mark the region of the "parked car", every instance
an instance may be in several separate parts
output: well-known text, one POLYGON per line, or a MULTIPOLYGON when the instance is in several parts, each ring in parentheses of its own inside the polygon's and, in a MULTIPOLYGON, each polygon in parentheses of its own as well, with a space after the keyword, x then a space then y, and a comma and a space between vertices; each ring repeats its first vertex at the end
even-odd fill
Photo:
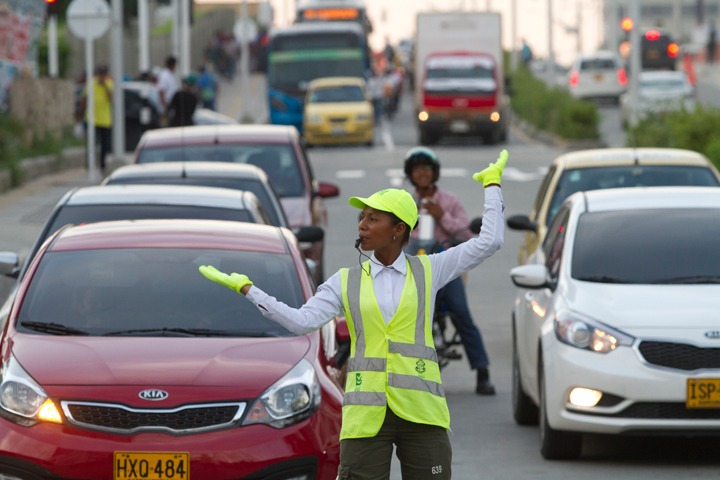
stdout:
POLYGON ((632 83, 627 91, 620 97, 620 109, 622 126, 626 127, 646 118, 651 115, 659 115, 663 113, 694 110, 696 102, 695 89, 691 83, 686 72, 682 71, 648 70, 639 73, 637 84, 637 90, 633 89, 632 83), (637 104, 632 103, 637 98, 637 104))
POLYGON ((314 80, 309 83, 305 98, 303 121, 303 132, 307 145, 360 143, 371 146, 373 142, 374 123, 372 102, 364 79, 353 77, 328 77, 314 80))
MULTIPOLYGON (((256 196, 266 212, 272 225, 291 228, 281 203, 264 171, 259 167, 247 164, 235 164, 219 162, 164 162, 160 163, 126 165, 115 170, 103 180, 102 185, 151 185, 155 184, 170 185, 199 186, 227 188, 252 192, 256 196)), ((325 232, 319 227, 310 225, 294 228, 293 232, 300 242, 311 242, 321 240, 325 232)))
MULTIPOLYGON (((297 130, 293 126, 271 125, 218 125, 171 128, 149 131, 144 134, 135 152, 135 163, 141 164, 174 161, 204 161, 246 163, 258 166, 266 172, 281 202, 291 226, 295 228, 310 225, 327 229, 328 215, 323 199, 339 196, 339 188, 331 183, 317 181, 297 130)), ((324 240, 301 245, 304 254, 318 265, 315 279, 318 284, 324 282, 324 264, 323 260, 324 240)))
POLYGON ((299 307, 312 295, 314 286, 292 233, 284 228, 250 223, 200 220, 142 220, 93 223, 61 229, 40 249, 22 282, 1 340, 4 346, 0 387, 0 472, 7 478, 108 478, 165 480, 263 478, 335 480, 338 470, 342 396, 335 356, 341 343, 350 340, 344 320, 334 319, 318 331, 298 336, 262 316, 257 308, 234 292, 206 280, 197 269, 208 262, 230 271, 242 271, 288 305, 299 307))
POLYGON ((548 225, 552 222, 565 198, 576 192, 600 189, 639 186, 720 186, 720 173, 704 155, 689 150, 660 148, 612 148, 575 151, 560 155, 553 160, 541 184, 529 215, 519 214, 509 216, 506 221, 509 228, 526 232, 519 250, 518 263, 523 264, 531 253, 544 241, 548 225))
POLYGON ((568 198, 552 222, 544 242, 532 254, 527 264, 513 268, 509 276, 518 288, 512 314, 513 362, 512 405, 515 421, 520 425, 540 424, 540 451, 546 459, 572 459, 581 455, 583 433, 697 435, 716 433, 720 424, 720 363, 718 359, 718 301, 720 294, 720 257, 717 253, 717 240, 720 236, 720 189, 709 187, 653 187, 579 192, 568 198))
POLYGON ((588 100, 603 99, 610 99, 617 103, 621 94, 626 90, 628 81, 626 71, 622 66, 618 56, 614 52, 604 50, 588 54, 582 54, 577 56, 569 70, 568 83, 570 93, 575 97, 588 100))

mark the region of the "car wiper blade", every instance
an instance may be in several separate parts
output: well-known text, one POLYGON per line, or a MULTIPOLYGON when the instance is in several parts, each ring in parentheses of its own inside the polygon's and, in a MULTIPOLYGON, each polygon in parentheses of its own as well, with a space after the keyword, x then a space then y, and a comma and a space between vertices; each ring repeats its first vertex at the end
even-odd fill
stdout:
POLYGON ((20 323, 20 325, 29 329, 40 332, 58 335, 89 335, 89 333, 83 330, 53 322, 41 322, 28 321, 20 323))
POLYGON ((615 277, 599 275, 597 276, 592 276, 578 277, 575 279, 582 281, 592 282, 599 283, 605 283, 620 284, 631 283, 629 281, 615 277))
POLYGON ((655 284, 720 284, 720 275, 692 275, 690 276, 685 276, 675 277, 664 279, 658 280, 651 283, 655 284))
POLYGON ((160 334, 160 336, 186 336, 190 337, 197 336, 237 336, 237 333, 223 330, 203 329, 199 328, 195 329, 191 328, 148 328, 146 329, 132 329, 115 331, 102 334, 105 336, 117 336, 130 335, 128 336, 147 334, 160 334))

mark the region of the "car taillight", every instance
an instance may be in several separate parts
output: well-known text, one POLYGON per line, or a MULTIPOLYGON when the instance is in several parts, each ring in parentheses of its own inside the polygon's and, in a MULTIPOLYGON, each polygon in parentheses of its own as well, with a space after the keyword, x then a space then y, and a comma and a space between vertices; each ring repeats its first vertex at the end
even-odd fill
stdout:
POLYGON ((577 71, 571 71, 569 79, 569 83, 570 87, 577 87, 579 83, 579 72, 577 71))
POLYGON ((660 37, 660 32, 657 30, 650 30, 646 32, 645 36, 647 40, 654 41, 659 39, 660 37))
POLYGON ((617 75, 618 83, 623 86, 627 85, 628 79, 627 80, 627 75, 625 70, 621 68, 620 68, 618 69, 617 70, 617 75))
POLYGON ((673 42, 668 45, 667 50, 668 56, 671 58, 677 58, 680 49, 678 44, 677 44, 673 42))

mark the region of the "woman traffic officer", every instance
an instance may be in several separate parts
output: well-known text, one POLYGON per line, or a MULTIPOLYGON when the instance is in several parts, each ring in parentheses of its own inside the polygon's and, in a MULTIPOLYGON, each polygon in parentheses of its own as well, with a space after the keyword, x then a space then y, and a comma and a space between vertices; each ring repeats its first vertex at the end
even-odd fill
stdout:
POLYGON ((481 263, 499 249, 503 241, 503 203, 500 181, 509 154, 504 149, 497 160, 472 178, 483 184, 485 193, 483 228, 478 236, 438 254, 415 256, 405 254, 403 250, 418 219, 417 206, 411 194, 401 189, 384 189, 366 198, 350 197, 349 204, 360 210, 357 247, 374 253, 367 260, 352 268, 342 268, 319 287, 314 296, 298 309, 287 306, 256 287, 246 275, 238 273, 226 274, 210 266, 200 266, 200 272, 209 279, 245 295, 267 317, 299 335, 317 329, 339 314, 346 317, 351 336, 351 346, 343 404, 339 476, 341 480, 380 480, 389 478, 393 446, 397 448, 403 479, 424 480, 450 480, 452 453, 447 431, 450 427, 450 418, 431 331, 435 297, 440 288, 481 263))

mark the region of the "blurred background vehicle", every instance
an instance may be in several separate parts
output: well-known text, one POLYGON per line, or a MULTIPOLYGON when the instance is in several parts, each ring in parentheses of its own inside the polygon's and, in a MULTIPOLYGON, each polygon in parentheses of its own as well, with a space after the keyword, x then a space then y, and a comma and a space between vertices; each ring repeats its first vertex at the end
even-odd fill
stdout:
POLYGON ((524 231, 524 240, 519 246, 518 263, 522 265, 545 239, 548 226, 553 220, 565 199, 577 191, 628 187, 685 185, 690 186, 720 186, 720 173, 704 155, 689 150, 657 148, 616 148, 583 150, 563 154, 555 158, 540 185, 529 215, 519 214, 509 216, 506 221, 508 227, 515 230, 524 231))
POLYGON ((303 135, 307 145, 357 143, 372 146, 374 129, 373 108, 365 80, 357 77, 328 77, 313 80, 308 86, 305 102, 303 120, 303 135))
POLYGON ((669 112, 686 111, 692 111, 696 105, 695 87, 691 84, 686 72, 678 70, 673 71, 657 70, 640 71, 637 82, 637 89, 636 93, 631 82, 628 89, 620 98, 620 110, 622 126, 626 127, 644 119, 649 115, 655 115, 669 112), (633 95, 636 95, 637 103, 633 103, 633 95))
POLYGON ((613 52, 604 50, 578 55, 572 64, 568 74, 568 85, 570 93, 574 96, 581 99, 592 99, 596 100, 609 99, 615 103, 619 103, 619 97, 626 91, 628 80, 626 71, 622 66, 618 56, 613 52))
POLYGON ((342 399, 341 366, 335 359, 341 344, 350 340, 343 320, 331 319, 323 328, 299 336, 261 315, 258 309, 235 292, 210 281, 198 272, 198 266, 211 264, 228 271, 243 271, 270 294, 294 308, 303 305, 313 293, 313 283, 291 231, 283 228, 239 222, 200 220, 139 220, 96 223, 62 229, 40 251, 24 279, 1 340, 10 346, 3 361, 0 437, 14 440, 0 445, 0 465, 15 478, 111 478, 120 468, 122 478, 145 476, 135 465, 149 464, 163 472, 150 477, 179 479, 302 478, 333 480, 337 477, 342 399))
POLYGON ((716 255, 720 226, 720 189, 709 187, 653 187, 614 189, 580 192, 568 197, 550 225, 546 239, 530 255, 528 263, 511 269, 510 276, 517 289, 512 313, 513 363, 512 403, 515 422, 521 425, 540 424, 540 453, 547 459, 576 459, 582 452, 583 433, 607 434, 706 435, 716 429, 720 418, 720 393, 720 366, 717 361, 717 299, 720 294, 720 256, 716 255))
POLYGON ((486 143, 493 144, 506 141, 510 120, 510 109, 503 64, 501 37, 501 15, 495 12, 420 12, 417 17, 414 102, 419 143, 426 145, 435 144, 441 137, 449 135, 478 136, 486 143))
POLYGON ((643 70, 675 70, 680 56, 680 47, 672 38, 670 34, 656 29, 646 30, 641 39, 641 65, 643 70))
MULTIPOLYGON (((103 180, 102 185, 173 185, 215 187, 252 192, 257 198, 267 214, 272 225, 291 228, 282 205, 264 170, 254 165, 222 162, 163 162, 161 163, 138 164, 122 166, 114 171, 103 180)), ((299 242, 313 242, 322 240, 325 231, 320 227, 315 225, 303 225, 292 229, 299 242)), ((307 259, 313 272, 317 266, 313 260, 307 259)))
MULTIPOLYGON (((275 125, 218 125, 160 129, 146 132, 141 139, 135 153, 135 163, 141 164, 163 162, 202 161, 246 163, 258 166, 264 170, 280 200, 292 228, 314 225, 326 230, 328 223, 328 215, 323 199, 339 196, 339 188, 333 183, 317 181, 297 129, 291 126, 275 125)), ((316 281, 320 284, 324 279, 324 267, 323 260, 324 240, 304 243, 301 247, 306 256, 317 264, 316 281)))

